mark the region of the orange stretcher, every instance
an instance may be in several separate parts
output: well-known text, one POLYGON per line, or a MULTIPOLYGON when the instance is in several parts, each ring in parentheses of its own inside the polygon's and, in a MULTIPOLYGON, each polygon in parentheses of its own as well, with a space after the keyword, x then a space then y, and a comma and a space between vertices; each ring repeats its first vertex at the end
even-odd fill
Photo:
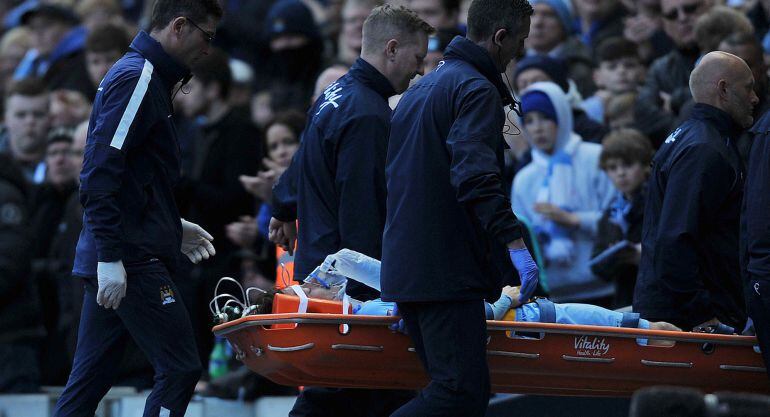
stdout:
MULTIPOLYGON (((733 391, 770 394, 770 385, 761 356, 753 346, 757 343, 754 337, 561 324, 487 321, 489 338, 487 352, 493 392, 574 396, 629 396, 639 388, 655 385, 693 386, 706 392, 733 391), (636 341, 640 338, 675 341, 672 347, 642 346, 636 341)), ((428 380, 409 337, 388 329, 399 318, 390 316, 363 316, 342 314, 342 304, 338 302, 310 299, 307 305, 307 313, 296 313, 299 303, 298 297, 278 294, 273 303, 273 314, 252 315, 213 327, 214 333, 229 340, 238 358, 251 370, 279 384, 294 386, 303 385, 360 388, 421 389, 428 380)))

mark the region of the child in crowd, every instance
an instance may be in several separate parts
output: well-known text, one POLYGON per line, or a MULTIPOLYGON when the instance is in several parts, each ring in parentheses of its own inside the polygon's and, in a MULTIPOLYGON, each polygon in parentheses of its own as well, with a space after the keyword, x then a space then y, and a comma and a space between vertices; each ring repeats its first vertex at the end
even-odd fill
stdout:
POLYGON ((514 179, 512 196, 513 212, 531 222, 543 250, 551 297, 558 301, 584 301, 599 305, 610 305, 613 289, 612 284, 596 278, 590 270, 588 262, 591 256, 598 221, 604 208, 608 205, 613 195, 612 185, 607 177, 599 168, 600 145, 584 142, 572 129, 572 114, 566 97, 561 89, 553 83, 535 83, 523 92, 522 98, 523 124, 524 130, 532 146, 532 162, 523 168, 514 179))
POLYGON ((594 80, 599 89, 596 94, 583 101, 583 107, 589 117, 600 123, 606 123, 605 114, 607 103, 612 97, 629 92, 635 92, 643 84, 645 69, 642 64, 637 51, 638 46, 631 41, 618 37, 608 39, 600 44, 597 50, 598 67, 594 70, 594 80))
POLYGON ((596 275, 610 282, 614 282, 616 292, 611 308, 618 308, 631 305, 641 252, 641 236, 643 220, 646 180, 650 172, 650 164, 654 151, 648 138, 638 131, 630 129, 621 129, 612 132, 605 138, 600 159, 600 168, 606 172, 617 191, 611 204, 604 212, 598 224, 598 230, 591 269, 596 275))

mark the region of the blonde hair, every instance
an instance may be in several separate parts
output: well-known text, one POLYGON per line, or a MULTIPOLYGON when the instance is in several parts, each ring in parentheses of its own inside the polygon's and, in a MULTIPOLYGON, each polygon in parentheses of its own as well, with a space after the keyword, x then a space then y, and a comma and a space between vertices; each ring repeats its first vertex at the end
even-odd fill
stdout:
POLYGON ((375 53, 387 43, 388 41, 405 35, 410 37, 421 32, 428 35, 436 31, 434 28, 422 19, 413 11, 403 6, 392 6, 386 3, 385 5, 376 7, 366 19, 363 26, 362 54, 370 54, 375 53))
POLYGON ((32 44, 31 32, 25 27, 17 27, 5 33, 0 40, 0 55, 5 55, 11 47, 17 46, 27 50, 31 48, 32 44))

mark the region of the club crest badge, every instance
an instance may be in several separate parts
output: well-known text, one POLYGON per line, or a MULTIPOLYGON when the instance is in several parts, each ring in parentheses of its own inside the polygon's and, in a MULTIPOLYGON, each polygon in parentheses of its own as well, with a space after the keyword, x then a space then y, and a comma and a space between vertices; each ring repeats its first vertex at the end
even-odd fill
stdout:
POLYGON ((160 297, 163 305, 166 305, 175 302, 174 293, 170 286, 166 285, 164 285, 160 287, 160 297))

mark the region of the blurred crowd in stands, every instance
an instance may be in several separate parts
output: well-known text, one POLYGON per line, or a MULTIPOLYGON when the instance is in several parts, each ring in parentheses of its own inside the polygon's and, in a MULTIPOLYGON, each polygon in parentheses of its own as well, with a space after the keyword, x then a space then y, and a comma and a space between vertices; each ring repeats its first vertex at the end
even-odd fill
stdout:
MULTIPOLYGON (((631 305, 639 261, 645 186, 653 153, 694 107, 687 80, 698 58, 719 49, 740 56, 751 68, 759 101, 754 118, 768 109, 768 61, 770 57, 770 0, 529 0, 534 8, 525 58, 512 62, 504 77, 514 94, 539 81, 550 81, 554 87, 526 97, 524 118, 508 113, 505 177, 515 213, 528 222, 542 268, 541 290, 560 302, 579 301, 615 308, 631 305), (546 171, 574 135, 583 138, 571 154, 569 176, 546 171), (572 191, 543 200, 541 185, 546 174, 553 182, 573 180, 572 191), (612 251, 609 262, 590 261, 622 240, 630 243, 622 251, 612 251)), ((179 257, 183 268, 176 282, 195 325, 199 351, 207 373, 198 388, 201 394, 232 398, 294 392, 251 373, 234 360, 225 342, 213 338, 211 315, 207 307, 219 277, 234 276, 246 286, 272 287, 280 277, 275 248, 267 238, 272 186, 288 166, 299 144, 308 108, 325 87, 345 73, 361 52, 361 28, 370 11, 385 0, 221 0, 226 12, 209 53, 193 70, 194 77, 175 94, 175 118, 182 158, 182 179, 177 187, 177 202, 182 216, 212 233, 218 255, 196 266, 179 257)), ((10 344, 26 346, 24 357, 0 360, 0 392, 33 392, 45 385, 65 385, 74 352, 84 284, 71 276, 74 252, 83 219, 78 188, 92 100, 105 73, 129 48, 134 35, 148 26, 152 0, 5 0, 0 3, 0 241, 0 354, 10 344), (5 381, 9 375, 30 375, 12 383, 5 381)), ((429 40, 426 74, 441 63, 443 50, 455 36, 463 36, 469 0, 389 0, 410 7, 438 31, 429 40)), ((117 385, 151 388, 153 371, 136 346, 128 346, 117 385)), ((747 138, 738 144, 744 160, 748 155, 747 138)))

